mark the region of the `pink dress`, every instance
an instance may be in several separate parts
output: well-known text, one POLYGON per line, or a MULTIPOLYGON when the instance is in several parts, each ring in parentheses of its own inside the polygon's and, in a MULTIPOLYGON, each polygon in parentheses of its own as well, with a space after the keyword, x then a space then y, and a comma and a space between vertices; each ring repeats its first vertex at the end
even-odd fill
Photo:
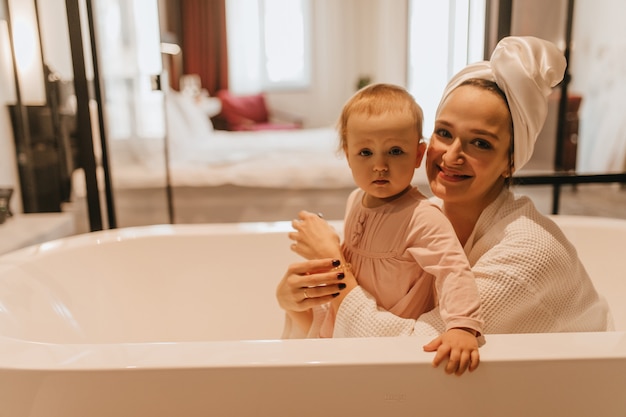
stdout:
MULTIPOLYGON (((467 327, 482 333, 482 320, 480 316, 480 300, 472 271, 466 256, 451 225, 441 210, 415 188, 411 188, 403 195, 390 203, 374 208, 365 208, 361 202, 365 192, 358 189, 351 194, 347 203, 342 250, 361 286, 376 299, 377 305, 399 317, 414 319, 438 306, 447 329, 455 327, 467 327)), ((320 337, 332 337, 335 312, 331 309, 322 326, 320 337)))

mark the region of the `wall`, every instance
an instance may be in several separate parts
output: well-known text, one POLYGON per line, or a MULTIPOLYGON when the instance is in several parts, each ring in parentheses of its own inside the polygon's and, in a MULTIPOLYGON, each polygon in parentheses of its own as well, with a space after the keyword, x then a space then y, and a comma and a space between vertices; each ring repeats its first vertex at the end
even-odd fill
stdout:
POLYGON ((268 94, 269 106, 303 115, 306 127, 333 126, 344 103, 355 91, 358 78, 362 75, 370 76, 373 82, 390 82, 406 86, 406 62, 407 0, 314 0, 314 54, 313 83, 311 88, 303 91, 272 93, 268 94))
POLYGON ((572 90, 581 94, 583 98, 580 111, 578 158, 580 170, 589 172, 604 171, 626 171, 626 118, 623 113, 626 108, 626 26, 623 19, 626 14, 626 3, 622 0, 577 0, 573 25, 574 41, 571 56, 572 90))

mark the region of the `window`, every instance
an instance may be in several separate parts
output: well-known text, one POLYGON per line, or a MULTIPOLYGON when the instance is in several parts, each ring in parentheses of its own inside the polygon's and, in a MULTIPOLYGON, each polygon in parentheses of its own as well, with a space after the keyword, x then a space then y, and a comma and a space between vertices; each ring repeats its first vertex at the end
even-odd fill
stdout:
POLYGON ((436 108, 445 86, 450 78, 467 64, 483 60, 486 9, 485 0, 449 0, 443 1, 421 0, 410 0, 409 6, 408 79, 408 89, 424 109, 424 136, 429 139, 433 127, 436 108))
POLYGON ((311 50, 310 44, 311 12, 310 0, 227 0, 226 4, 229 70, 229 79, 230 89, 236 93, 253 93, 272 90, 302 88, 309 86, 310 82, 311 50))

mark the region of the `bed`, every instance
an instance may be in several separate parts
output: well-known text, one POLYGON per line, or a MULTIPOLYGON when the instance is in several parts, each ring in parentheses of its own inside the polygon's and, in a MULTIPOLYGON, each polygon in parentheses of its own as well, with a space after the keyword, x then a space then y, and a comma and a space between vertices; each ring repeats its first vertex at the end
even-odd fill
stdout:
MULTIPOLYGON (((333 209, 333 217, 341 219, 346 196, 355 186, 345 158, 338 150, 338 137, 334 126, 293 130, 236 132, 215 130, 207 116, 191 97, 171 91, 166 98, 170 184, 175 191, 191 200, 194 195, 205 198, 212 193, 221 198, 226 194, 237 196, 238 204, 246 200, 244 194, 255 195, 247 201, 262 207, 264 195, 277 200, 289 198, 297 202, 298 198, 318 201, 327 194, 338 198, 337 209, 333 209)), ((146 199, 152 192, 165 187, 166 175, 163 139, 142 138, 109 140, 110 168, 113 187, 117 196, 146 199)), ((283 214, 267 213, 256 217, 241 219, 213 219, 205 217, 192 222, 218 221, 258 221, 284 219, 283 214)), ((84 175, 78 169, 73 180, 75 197, 85 197, 84 175)), ((415 183, 426 184, 425 175, 422 168, 416 170, 415 183)), ((303 203, 304 209, 311 206, 303 203)))

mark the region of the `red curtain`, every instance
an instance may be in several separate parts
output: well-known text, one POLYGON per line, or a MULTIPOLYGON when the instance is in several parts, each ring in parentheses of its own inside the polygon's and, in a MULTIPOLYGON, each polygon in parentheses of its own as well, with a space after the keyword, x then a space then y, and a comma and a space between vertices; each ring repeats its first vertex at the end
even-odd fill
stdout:
POLYGON ((227 42, 226 35, 226 9, 225 0, 180 0, 180 29, 183 59, 183 70, 185 74, 200 74, 203 88, 207 89, 210 95, 214 95, 219 90, 228 88, 227 42))

